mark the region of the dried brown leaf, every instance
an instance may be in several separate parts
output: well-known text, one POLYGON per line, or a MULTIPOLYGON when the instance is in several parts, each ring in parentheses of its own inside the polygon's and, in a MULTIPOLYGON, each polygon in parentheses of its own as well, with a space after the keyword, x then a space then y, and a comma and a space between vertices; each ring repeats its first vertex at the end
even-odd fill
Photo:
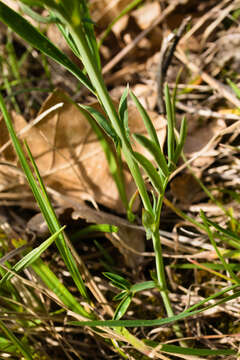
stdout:
MULTIPOLYGON (((125 211, 120 199, 116 185, 109 171, 108 164, 104 153, 95 133, 86 119, 74 104, 67 100, 67 96, 62 90, 56 89, 46 100, 41 107, 40 114, 58 104, 62 103, 63 105, 49 114, 40 122, 26 133, 24 137, 27 141, 46 184, 60 193, 74 197, 80 200, 89 200, 106 206, 120 213, 125 211)), ((135 107, 129 106, 129 127, 132 132, 140 132, 144 133, 145 129, 141 118, 135 107)), ((135 185, 126 165, 124 165, 124 171, 127 195, 129 199, 136 189, 135 185)), ((161 142, 165 133, 165 125, 159 117, 155 113, 151 113, 153 121, 157 128, 162 129, 159 133, 161 142)), ((27 125, 26 121, 19 115, 12 113, 16 131, 20 130, 27 125)), ((12 147, 7 147, 4 152, 4 157, 6 161, 16 162, 14 153, 12 147)), ((0 122, 0 128, 2 136, 0 140, 0 145, 3 145, 8 139, 8 135, 3 122, 0 122)), ((135 150, 140 151, 148 156, 148 153, 136 143, 135 150)), ((100 111, 99 105, 95 102, 93 105, 100 111)))

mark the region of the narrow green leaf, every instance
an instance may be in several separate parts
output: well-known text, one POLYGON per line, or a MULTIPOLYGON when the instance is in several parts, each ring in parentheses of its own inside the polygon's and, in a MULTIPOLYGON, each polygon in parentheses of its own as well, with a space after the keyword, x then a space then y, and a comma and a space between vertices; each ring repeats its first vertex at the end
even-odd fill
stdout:
MULTIPOLYGON (((44 184, 34 159, 28 146, 27 143, 25 143, 27 150, 29 156, 32 164, 39 183, 42 191, 42 193, 39 193, 37 199, 41 198, 42 203, 43 202, 44 206, 41 210, 50 230, 53 234, 60 229, 60 225, 55 212, 52 206, 50 201, 44 184)), ((88 299, 87 291, 80 273, 76 263, 69 248, 66 243, 63 233, 60 233, 56 241, 56 244, 61 255, 70 272, 73 279, 82 296, 87 299, 88 299)))
POLYGON ((236 240, 236 242, 239 242, 240 240, 240 238, 238 234, 236 234, 232 231, 228 229, 224 229, 223 227, 207 218, 207 221, 209 225, 211 225, 218 231, 231 239, 236 240))
POLYGON ((94 30, 94 23, 91 18, 89 10, 88 2, 86 1, 81 1, 81 7, 79 7, 79 17, 83 20, 82 22, 86 36, 87 41, 93 57, 94 58, 96 63, 99 70, 101 70, 101 62, 100 58, 99 49, 96 38, 94 30))
POLYGON ((176 126, 175 120, 176 122, 175 115, 176 106, 177 94, 178 86, 180 79, 182 71, 182 69, 181 67, 179 71, 178 71, 176 79, 175 84, 172 95, 172 111, 173 113, 174 127, 176 126))
MULTIPOLYGON (((201 262, 201 266, 202 265, 207 268, 215 270, 223 270, 225 269, 223 265, 224 264, 216 263, 209 263, 201 262)), ((194 264, 173 264, 175 265, 171 265, 171 267, 183 269, 194 269, 198 267, 194 264)), ((236 271, 240 271, 240 264, 233 263, 229 263, 228 266, 231 267, 232 270, 236 271)))
POLYGON ((114 314, 114 320, 119 320, 126 312, 131 302, 132 298, 132 294, 129 294, 124 298, 122 300, 117 307, 117 308, 114 314))
POLYGON ((148 327, 159 326, 167 324, 178 321, 203 312, 223 303, 225 303, 239 297, 240 295, 240 290, 233 295, 227 297, 220 300, 215 303, 198 310, 192 311, 185 311, 177 315, 169 317, 163 319, 143 320, 110 320, 102 321, 98 320, 94 321, 75 321, 69 322, 69 324, 79 326, 87 326, 94 327, 98 326, 115 327, 148 327))
MULTIPOLYGON (((36 173, 38 177, 38 180, 41 185, 42 193, 38 186, 29 166, 19 141, 14 130, 10 116, 7 110, 3 98, 0 92, 0 108, 15 149, 22 167, 26 176, 34 196, 49 227, 51 233, 53 234, 60 229, 60 225, 58 221, 55 213, 48 198, 45 188, 35 163, 33 159, 30 151, 27 146, 30 157, 36 173)), ((66 244, 64 236, 60 233, 59 237, 56 242, 56 244, 62 257, 68 268, 79 290, 83 297, 87 299, 88 295, 75 261, 69 249, 66 244)))
POLYGON ((184 117, 181 124, 180 133, 178 141, 174 154, 173 161, 174 165, 176 165, 179 158, 181 154, 185 141, 187 134, 187 125, 186 118, 184 117))
POLYGON ((101 146, 105 154, 108 164, 111 175, 112 175, 118 189, 120 197, 126 209, 128 208, 128 201, 125 187, 123 171, 121 166, 119 166, 119 160, 116 154, 111 147, 105 137, 106 137, 102 130, 98 125, 96 121, 92 117, 89 112, 79 105, 73 102, 77 107, 79 110, 86 118, 96 135, 101 146))
POLYGON ((103 224, 92 224, 94 225, 90 225, 76 232, 70 236, 72 241, 73 241, 79 238, 93 233, 100 232, 107 233, 111 233, 118 232, 118 227, 114 226, 115 225, 103 224))
POLYGON ((138 110, 141 116, 147 131, 152 141, 159 147, 160 147, 160 145, 156 131, 150 118, 146 111, 142 105, 132 91, 130 89, 130 95, 138 110))
POLYGON ((127 139, 130 140, 130 133, 128 125, 128 115, 127 100, 129 89, 129 87, 127 86, 122 95, 120 100, 119 107, 118 111, 121 122, 122 121, 127 139))
POLYGON ((160 349, 162 351, 169 353, 188 355, 210 356, 225 355, 230 355, 237 354, 237 350, 225 349, 221 349, 217 350, 198 348, 190 348, 177 346, 173 345, 163 344, 160 349))
POLYGON ((22 355, 23 355, 26 360, 33 360, 33 359, 29 351, 23 343, 15 336, 11 330, 7 328, 2 320, 0 320, 0 327, 1 329, 11 341, 19 350, 22 355))
POLYGON ((154 142, 143 135, 139 134, 133 134, 133 138, 141 145, 149 151, 150 153, 154 158, 161 172, 164 177, 168 177, 169 176, 169 172, 167 164, 164 156, 162 152, 161 147, 158 147, 154 142))
POLYGON ((146 157, 141 154, 137 152, 134 152, 133 154, 135 159, 143 168, 151 181, 152 184, 158 193, 161 194, 163 193, 163 187, 162 180, 160 176, 157 171, 153 165, 146 157))
POLYGON ((80 108, 81 107, 90 113, 97 122, 99 125, 105 132, 114 142, 117 148, 118 144, 119 146, 120 140, 117 134, 114 129, 107 120, 104 116, 104 115, 94 108, 90 106, 84 105, 79 104, 80 108))
POLYGON ((113 297, 113 301, 117 301, 121 300, 125 297, 126 297, 127 292, 125 290, 121 292, 120 293, 113 297))
POLYGON ((31 45, 57 62, 63 66, 73 74, 83 84, 92 92, 95 94, 95 91, 91 84, 89 80, 77 66, 49 40, 24 18, 16 12, 10 8, 2 2, 0 2, 0 20, 8 26, 21 37, 31 45))
POLYGON ((201 209, 200 214, 200 215, 203 221, 210 240, 212 245, 214 248, 225 269, 235 281, 236 282, 240 284, 240 280, 238 276, 233 272, 231 268, 225 260, 223 256, 219 250, 213 236, 212 231, 211 231, 207 221, 207 219, 203 211, 201 209))
POLYGON ((129 289, 131 285, 130 282, 121 276, 120 275, 108 272, 104 272, 103 275, 109 279, 110 279, 111 283, 118 287, 122 289, 129 289))
POLYGON ((60 281, 47 265, 39 258, 38 260, 31 264, 31 267, 34 271, 41 279, 46 285, 63 303, 67 308, 89 319, 93 319, 94 315, 86 311, 80 303, 78 299, 73 296, 60 281))
POLYGON ((171 168, 173 162, 174 146, 175 139, 174 136, 174 120, 173 113, 172 102, 168 86, 166 83, 165 88, 165 99, 167 116, 167 120, 168 128, 167 134, 168 154, 168 163, 171 168))
POLYGON ((59 30, 62 34, 65 40, 75 55, 80 59, 81 59, 81 56, 73 39, 69 32, 68 28, 62 24, 60 23, 57 24, 59 30))
POLYGON ((1 352, 10 353, 16 353, 17 349, 17 347, 8 339, 2 336, 0 336, 0 350, 1 352))
POLYGON ((56 23, 57 19, 53 16, 52 15, 46 16, 42 16, 38 14, 38 13, 31 9, 31 7, 23 3, 20 3, 20 6, 23 12, 34 20, 41 23, 48 24, 52 23, 56 23))
POLYGON ((234 83, 229 79, 227 79, 228 84, 229 84, 236 95, 240 100, 240 90, 236 84, 234 83))
POLYGON ((130 292, 134 293, 142 291, 149 289, 155 288, 156 287, 156 283, 153 281, 145 281, 147 282, 143 282, 132 285, 129 290, 130 292))
POLYGON ((155 216, 151 213, 143 208, 142 211, 142 223, 146 231, 146 236, 147 240, 149 240, 151 239, 153 234, 155 230, 155 216))
MULTIPOLYGON (((65 226, 58 231, 46 240, 39 246, 31 251, 26 255, 11 268, 11 270, 15 272, 19 272, 27 267, 37 260, 41 255, 55 240, 63 230, 64 230, 65 226)), ((0 281, 0 285, 1 285, 6 281, 10 280, 14 275, 12 272, 7 272, 0 281)))

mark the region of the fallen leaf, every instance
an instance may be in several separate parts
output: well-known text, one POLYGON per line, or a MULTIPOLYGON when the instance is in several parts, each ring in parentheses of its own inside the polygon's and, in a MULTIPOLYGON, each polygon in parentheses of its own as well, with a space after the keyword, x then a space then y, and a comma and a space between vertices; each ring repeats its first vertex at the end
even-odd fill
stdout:
MULTIPOLYGON (((126 212, 119 197, 118 191, 114 181, 109 171, 108 164, 104 153, 95 133, 86 119, 73 103, 66 101, 66 94, 61 90, 57 88, 46 100, 41 107, 40 114, 58 104, 63 104, 58 109, 53 111, 35 126, 28 131, 24 136, 28 143, 46 185, 47 185, 63 194, 71 196, 80 200, 89 200, 106 206, 120 213, 126 212)), ((145 128, 141 118, 136 108, 130 105, 129 110, 129 127, 132 132, 145 133, 145 128)), ((135 185, 126 165, 124 165, 124 172, 126 188, 128 199, 132 196, 136 189, 135 185)), ((165 124, 162 119, 155 113, 149 113, 158 131, 160 141, 163 142, 163 136, 165 133, 165 124)), ((13 119, 16 131, 20 130, 27 125, 26 121, 19 115, 14 115, 13 119)), ((8 147, 4 152, 5 160, 14 162, 15 156, 12 148, 8 147)), ((3 145, 8 139, 8 135, 5 128, 5 124, 1 121, 0 126, 1 133, 5 135, 1 137, 0 144, 3 145)), ((137 143, 133 148, 149 157, 148 152, 137 143)), ((92 104, 100 111, 98 103, 92 104)))
POLYGON ((178 200, 182 203, 187 204, 191 204, 198 201, 204 197, 206 197, 205 193, 203 192, 201 187, 197 181, 192 174, 186 173, 185 173, 176 177, 171 181, 170 186, 172 195, 178 200))
MULTIPOLYGON (((191 157, 196 153, 197 153, 207 145, 213 137, 226 127, 225 122, 221 119, 213 120, 207 124, 205 123, 201 126, 193 125, 191 129, 189 128, 188 134, 186 140, 184 147, 184 153, 191 157)), ((208 153, 203 156, 198 157, 192 162, 192 166, 201 167, 207 166, 211 164, 216 154, 213 150, 220 140, 218 137, 211 145, 208 149, 208 153)))

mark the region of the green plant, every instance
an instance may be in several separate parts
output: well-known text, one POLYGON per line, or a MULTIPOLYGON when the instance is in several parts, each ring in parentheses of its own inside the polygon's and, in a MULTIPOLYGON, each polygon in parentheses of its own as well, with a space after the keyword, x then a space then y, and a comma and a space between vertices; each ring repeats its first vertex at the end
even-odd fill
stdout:
MULTIPOLYGON (((183 118, 179 139, 177 138, 175 130, 175 94, 171 100, 167 84, 165 90, 168 127, 168 148, 167 161, 162 151, 156 132, 148 115, 135 96, 130 90, 130 94, 141 115, 150 139, 139 134, 133 134, 134 139, 149 151, 153 156, 157 165, 157 170, 148 159, 141 154, 133 151, 128 126, 127 97, 129 90, 125 90, 120 101, 118 113, 115 108, 104 83, 101 72, 100 58, 92 24, 90 20, 89 13, 85 2, 71 1, 70 3, 62 0, 61 4, 56 1, 24 1, 25 6, 34 4, 46 6, 54 16, 62 32, 73 50, 80 58, 88 75, 89 79, 73 65, 45 38, 36 31, 31 30, 31 40, 29 36, 30 25, 21 17, 2 4, 0 8, 0 16, 3 21, 26 40, 36 47, 64 65, 90 90, 96 95, 104 110, 106 115, 104 116, 93 108, 83 106, 92 116, 115 143, 118 159, 121 163, 121 151, 124 156, 138 189, 144 207, 142 219, 148 238, 152 238, 156 257, 156 264, 158 284, 168 315, 173 315, 167 291, 159 232, 160 217, 163 198, 170 174, 174 170, 183 146, 186 134, 186 122, 183 118), (153 194, 153 206, 148 194, 144 179, 139 170, 139 165, 143 168, 155 190, 153 194)), ((123 187, 120 194, 126 206, 126 199, 123 187)))
MULTIPOLYGON (((165 191, 171 174, 174 170, 181 154, 186 135, 186 120, 183 118, 179 135, 175 129, 175 115, 176 87, 171 97, 167 84, 165 88, 165 97, 167 113, 167 154, 163 153, 156 132, 148 115, 134 94, 127 87, 122 95, 118 109, 116 110, 105 85, 101 72, 101 66, 98 48, 86 1, 72 0, 22 0, 23 10, 27 10, 29 15, 34 17, 41 21, 54 21, 58 26, 72 50, 82 61, 85 71, 82 71, 74 64, 42 34, 21 16, 0 1, 0 19, 30 44, 65 67, 85 86, 97 97, 104 111, 104 115, 95 109, 88 106, 81 105, 79 110, 85 114, 86 118, 94 128, 93 118, 114 143, 116 148, 115 154, 109 148, 99 132, 98 136, 104 149, 121 197, 130 218, 132 218, 131 207, 127 200, 122 171, 122 155, 123 155, 135 182, 143 204, 142 222, 145 228, 147 239, 152 239, 155 254, 157 279, 153 281, 132 285, 125 279, 116 274, 108 273, 106 275, 116 287, 122 290, 114 299, 120 301, 114 316, 114 320, 104 321, 97 320, 94 312, 90 310, 90 302, 89 295, 76 262, 76 258, 70 250, 65 236, 60 226, 33 158, 26 144, 26 149, 34 170, 36 181, 26 159, 20 143, 16 136, 8 113, 2 97, 0 95, 0 105, 3 115, 21 164, 40 208, 45 218, 53 237, 49 238, 40 249, 34 249, 12 268, 3 273, 2 283, 8 282, 14 271, 19 271, 26 266, 30 265, 61 302, 63 309, 70 310, 84 318, 83 321, 74 321, 74 325, 102 326, 110 327, 113 331, 112 337, 117 336, 122 337, 145 355, 151 355, 152 348, 146 345, 128 332, 124 327, 147 326, 161 325, 174 322, 174 329, 179 338, 182 335, 177 321, 193 315, 240 296, 239 291, 229 296, 224 296, 227 292, 237 289, 239 284, 233 272, 230 272, 235 284, 209 297, 203 301, 174 316, 167 289, 159 230, 162 205, 165 191), (126 311, 135 293, 153 287, 157 287, 161 294, 168 317, 163 319, 147 320, 120 320, 126 311), (54 239, 59 251, 76 285, 85 301, 89 306, 87 310, 68 291, 39 257, 41 253, 54 239), (141 116, 149 137, 138 134, 130 134, 128 127, 128 111, 127 100, 129 93, 141 116), (140 153, 133 150, 132 144, 133 140, 147 149, 154 159, 155 165, 140 153), (44 7, 49 10, 49 16, 44 20, 29 7, 33 5, 44 7), (153 188, 151 197, 148 192, 145 178, 140 171, 141 166, 153 188), (221 297, 216 303, 206 306, 206 302, 221 297)), ((190 348, 182 349, 175 347, 161 345, 158 350, 166 353, 195 355, 196 351, 190 348)), ((203 216, 204 225, 202 226, 208 234, 213 244, 218 251, 210 230, 208 220, 203 216)), ((231 267, 227 265, 220 253, 218 252, 220 258, 227 271, 231 271, 231 267)), ((27 352, 11 337, 13 343, 21 349, 23 356, 27 352)), ((216 355, 218 354, 206 349, 203 355, 216 355)), ((96 132, 100 129, 95 127, 96 132)))

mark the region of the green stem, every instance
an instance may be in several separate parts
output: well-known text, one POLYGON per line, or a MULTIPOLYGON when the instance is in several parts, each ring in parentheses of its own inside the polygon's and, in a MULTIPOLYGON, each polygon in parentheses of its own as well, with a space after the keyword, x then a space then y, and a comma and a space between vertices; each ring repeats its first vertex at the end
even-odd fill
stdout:
POLYGON ((145 185, 138 166, 132 156, 133 151, 129 142, 125 135, 124 130, 117 113, 112 101, 109 95, 106 87, 101 73, 97 67, 95 63, 84 34, 80 26, 74 28, 74 25, 68 24, 71 33, 81 55, 81 59, 92 83, 96 91, 99 101, 102 105, 110 120, 116 132, 120 138, 122 142, 122 151, 131 173, 139 190, 140 195, 144 206, 148 211, 152 213, 152 208, 151 203, 146 190, 145 185))
MULTIPOLYGON (((153 246, 154 247, 156 267, 158 284, 160 288, 160 292, 168 317, 174 316, 174 314, 168 294, 164 265, 162 253, 162 249, 159 230, 160 224, 160 215, 163 202, 164 194, 167 184, 168 180, 167 178, 165 181, 163 194, 160 195, 158 199, 158 203, 156 207, 156 226, 155 224, 156 229, 152 236, 153 246)), ((179 325, 174 323, 173 329, 177 337, 181 338, 183 335, 179 325)), ((181 342, 182 347, 187 345, 181 342)))

